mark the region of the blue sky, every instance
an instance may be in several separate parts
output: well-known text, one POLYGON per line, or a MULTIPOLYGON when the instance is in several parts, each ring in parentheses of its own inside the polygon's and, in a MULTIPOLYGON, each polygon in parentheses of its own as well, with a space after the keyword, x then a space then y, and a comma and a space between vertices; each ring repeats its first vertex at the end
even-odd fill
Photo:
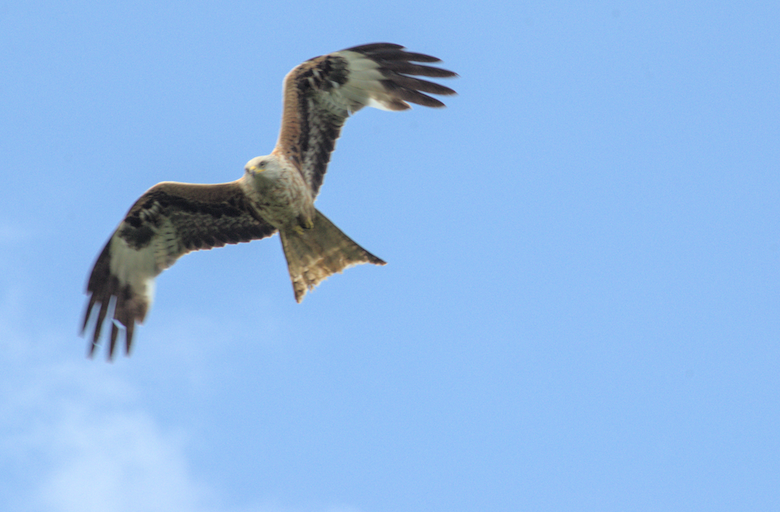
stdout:
POLYGON ((779 8, 772 2, 479 2, 291 2, 94 3, 33 1, 0 3, 0 148, 4 168, 0 176, 0 501, 18 511, 135 511, 256 512, 772 510, 780 507, 780 207, 779 8), (347 122, 316 206, 352 238, 389 263, 384 267, 364 265, 332 277, 296 305, 278 238, 189 255, 158 278, 155 307, 136 334, 135 354, 112 363, 85 359, 86 341, 78 336, 87 273, 100 249, 134 200, 157 181, 222 182, 238 179, 247 160, 272 150, 279 126, 282 76, 301 61, 332 50, 385 40, 440 57, 460 78, 445 83, 458 91, 445 108, 390 113, 366 109, 347 122))

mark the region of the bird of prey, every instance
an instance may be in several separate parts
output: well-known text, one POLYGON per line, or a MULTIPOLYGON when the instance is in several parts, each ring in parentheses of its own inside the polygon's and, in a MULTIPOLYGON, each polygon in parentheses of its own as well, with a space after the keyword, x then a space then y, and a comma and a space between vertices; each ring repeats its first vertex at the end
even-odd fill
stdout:
POLYGON ((415 76, 442 78, 458 76, 453 72, 426 64, 440 62, 436 57, 407 51, 400 44, 374 43, 349 48, 307 60, 288 73, 283 83, 283 112, 279 139, 270 155, 253 158, 246 164, 243 176, 236 181, 219 184, 159 183, 147 191, 134 203, 97 258, 88 281, 86 292, 89 296, 82 326, 83 334, 93 313, 97 311, 89 352, 91 357, 99 344, 104 319, 112 316, 108 352, 108 359, 113 358, 120 325, 125 329, 125 353, 129 355, 132 345, 135 323, 142 323, 153 299, 155 277, 189 252, 265 238, 279 232, 297 303, 301 301, 307 291, 332 274, 361 263, 384 265, 384 261, 359 246, 314 207, 335 143, 347 118, 365 106, 394 111, 410 109, 409 103, 430 107, 444 107, 443 103, 427 94, 454 95, 453 89, 415 76))

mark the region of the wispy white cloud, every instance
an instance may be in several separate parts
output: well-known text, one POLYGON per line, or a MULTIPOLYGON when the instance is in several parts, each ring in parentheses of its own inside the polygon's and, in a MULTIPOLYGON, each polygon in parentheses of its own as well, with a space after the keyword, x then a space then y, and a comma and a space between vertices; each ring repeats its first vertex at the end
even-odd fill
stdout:
POLYGON ((99 369, 85 369, 84 365, 35 355, 27 342, 22 337, 9 341, 7 329, 2 334, 8 344, 27 345, 15 350, 14 370, 0 378, 0 428, 5 434, 0 445, 0 457, 10 465, 0 469, 0 478, 10 484, 4 501, 17 510, 66 512, 162 510, 169 511, 210 511, 208 504, 211 498, 208 488, 195 480, 188 467, 183 436, 163 431, 154 419, 138 405, 135 390, 126 382, 99 369))
MULTIPOLYGON (((239 510, 223 507, 225 501, 214 487, 200 479, 186 455, 191 438, 186 430, 167 429, 144 407, 140 397, 144 394, 115 366, 96 361, 87 364, 76 355, 63 355, 63 350, 55 347, 70 347, 73 340, 57 333, 27 334, 17 320, 23 317, 23 304, 7 294, 0 301, 0 339, 9 370, 0 374, 0 483, 0 500, 10 510, 21 511, 74 512, 177 511, 200 512, 308 512, 312 511, 263 501, 239 510)), ((348 505, 312 509, 317 512, 358 512, 348 505)))
POLYGON ((125 413, 101 414, 86 410, 70 410, 53 425, 54 434, 51 439, 42 443, 55 457, 47 474, 36 490, 32 501, 35 509, 57 511, 146 511, 208 510, 204 503, 209 496, 206 486, 198 485, 190 474, 180 441, 161 431, 152 418, 140 411, 125 413))

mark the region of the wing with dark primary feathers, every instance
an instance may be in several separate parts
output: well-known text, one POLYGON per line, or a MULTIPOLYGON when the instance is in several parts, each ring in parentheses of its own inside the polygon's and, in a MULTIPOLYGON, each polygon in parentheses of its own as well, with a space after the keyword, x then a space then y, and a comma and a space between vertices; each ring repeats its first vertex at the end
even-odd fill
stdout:
POLYGON ((191 251, 208 249, 269 237, 276 230, 256 214, 237 182, 209 185, 164 182, 154 186, 137 200, 103 249, 94 266, 87 285, 88 303, 82 328, 84 333, 94 309, 98 311, 89 351, 90 357, 98 346, 104 319, 113 313, 108 354, 109 359, 113 358, 118 332, 117 322, 126 328, 126 353, 130 353, 135 323, 142 323, 152 302, 154 279, 158 274, 175 263, 178 258, 191 251))
POLYGON ((410 109, 409 102, 429 107, 444 107, 442 102, 426 94, 453 95, 455 91, 442 85, 414 77, 419 76, 442 78, 457 76, 453 71, 417 63, 437 63, 440 59, 427 55, 405 51, 403 46, 389 43, 375 43, 350 48, 308 60, 292 70, 285 78, 282 127, 275 151, 296 164, 316 196, 323 180, 330 157, 341 129, 348 116, 366 106, 395 111, 410 109))

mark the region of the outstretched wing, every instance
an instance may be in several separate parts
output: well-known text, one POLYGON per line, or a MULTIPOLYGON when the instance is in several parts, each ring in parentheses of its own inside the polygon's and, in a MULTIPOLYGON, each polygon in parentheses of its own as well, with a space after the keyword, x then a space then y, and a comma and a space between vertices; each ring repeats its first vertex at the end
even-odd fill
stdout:
POLYGON ((321 185, 330 157, 341 129, 348 116, 366 106, 387 110, 405 110, 410 108, 409 102, 430 107, 443 107, 444 103, 426 94, 451 95, 456 91, 442 85, 414 77, 414 75, 441 78, 458 76, 451 71, 418 63, 436 63, 441 59, 427 55, 405 51, 403 46, 389 43, 375 43, 350 48, 308 60, 292 70, 285 78, 282 127, 275 151, 296 164, 316 196, 321 185))
POLYGON ((82 333, 86 328, 93 311, 97 308, 97 317, 89 351, 90 357, 98 346, 104 319, 113 312, 108 358, 113 358, 118 331, 117 321, 126 328, 126 353, 130 353, 135 322, 142 323, 152 302, 154 279, 160 272, 173 265, 178 258, 189 252, 259 239, 272 235, 276 230, 256 214, 237 182, 209 185, 164 182, 154 186, 138 199, 107 243, 94 265, 87 286, 89 301, 85 312, 82 333))

